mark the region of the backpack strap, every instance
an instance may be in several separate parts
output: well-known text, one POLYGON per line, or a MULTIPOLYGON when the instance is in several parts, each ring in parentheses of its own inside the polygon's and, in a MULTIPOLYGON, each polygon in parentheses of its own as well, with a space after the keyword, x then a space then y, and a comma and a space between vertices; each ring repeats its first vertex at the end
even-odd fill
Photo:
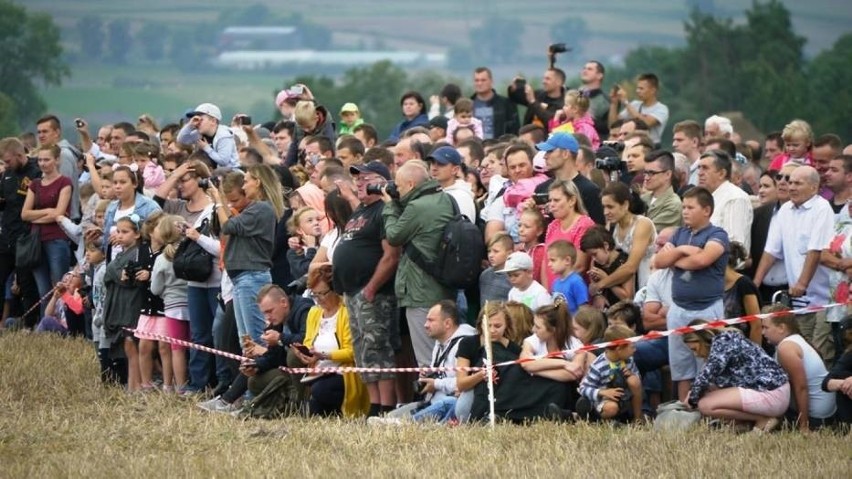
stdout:
MULTIPOLYGON (((418 266, 428 274, 434 277, 439 277, 435 270, 436 266, 434 262, 427 259, 423 253, 411 242, 408 242, 404 249, 404 253, 418 266)), ((457 217, 460 214, 458 206, 455 200, 451 195, 447 194, 451 201, 453 209, 453 218, 457 217)), ((438 187, 424 191, 423 195, 430 195, 443 192, 442 188, 438 187)))

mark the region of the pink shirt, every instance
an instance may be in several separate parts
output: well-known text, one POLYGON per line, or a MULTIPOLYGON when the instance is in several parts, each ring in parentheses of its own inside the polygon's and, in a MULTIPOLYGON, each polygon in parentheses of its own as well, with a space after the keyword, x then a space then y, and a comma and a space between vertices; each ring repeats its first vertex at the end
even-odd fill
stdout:
MULTIPOLYGON (((588 215, 583 215, 575 220, 574 224, 569 227, 567 231, 563 231, 561 220, 557 219, 551 222, 547 229, 545 240, 545 245, 549 246, 554 242, 560 240, 565 240, 572 244, 579 252, 580 248, 580 242, 582 238, 588 230, 595 226, 594 222, 588 215)), ((552 287, 553 281, 556 277, 548 265, 546 269, 547 277, 547 287, 549 291, 552 287)))

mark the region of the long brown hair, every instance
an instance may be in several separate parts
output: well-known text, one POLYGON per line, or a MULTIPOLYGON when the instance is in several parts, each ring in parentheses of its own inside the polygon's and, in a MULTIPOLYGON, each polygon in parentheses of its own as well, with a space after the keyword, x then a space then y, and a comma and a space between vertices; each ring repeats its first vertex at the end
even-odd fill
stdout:
POLYGON ((562 350, 573 335, 573 325, 570 313, 568 311, 564 298, 559 297, 553 304, 540 307, 535 311, 535 316, 541 318, 544 322, 548 330, 553 332, 557 347, 562 350))

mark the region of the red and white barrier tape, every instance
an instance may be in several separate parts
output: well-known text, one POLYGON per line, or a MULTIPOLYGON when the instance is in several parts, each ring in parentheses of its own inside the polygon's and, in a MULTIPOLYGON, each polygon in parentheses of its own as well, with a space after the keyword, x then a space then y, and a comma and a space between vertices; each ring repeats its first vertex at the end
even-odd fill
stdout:
MULTIPOLYGON (((498 363, 492 367, 499 367, 530 362, 546 358, 560 357, 566 354, 591 351, 611 347, 615 347, 628 344, 665 338, 673 334, 681 335, 710 328, 718 328, 780 316, 795 314, 806 314, 845 305, 841 303, 834 303, 824 306, 817 306, 777 312, 743 316, 735 318, 709 321, 708 323, 694 326, 686 326, 664 331, 652 331, 644 335, 602 343, 587 345, 577 348, 549 353, 544 355, 498 363)), ((483 368, 477 367, 409 367, 387 368, 347 367, 308 368, 297 368, 279 367, 286 372, 296 374, 370 373, 425 373, 459 371, 475 372, 483 368)), ((222 356, 242 362, 254 362, 250 358, 162 335, 139 331, 129 328, 124 329, 128 331, 157 340, 222 356)))

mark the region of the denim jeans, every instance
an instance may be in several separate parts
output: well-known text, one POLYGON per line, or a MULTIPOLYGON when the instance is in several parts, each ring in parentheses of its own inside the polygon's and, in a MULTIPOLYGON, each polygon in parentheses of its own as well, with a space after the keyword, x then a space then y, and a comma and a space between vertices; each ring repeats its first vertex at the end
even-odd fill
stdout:
POLYGON ((232 279, 233 285, 233 300, 238 333, 241 339, 244 335, 249 335, 253 341, 259 344, 264 344, 260 339, 265 327, 265 319, 256 301, 259 290, 265 285, 271 283, 271 276, 269 271, 246 271, 232 279))
MULTIPOLYGON (((223 311, 221 304, 217 310, 213 325, 213 332, 214 348, 235 354, 241 354, 241 350, 235 324, 233 302, 228 302, 223 311)), ((237 361, 225 358, 220 356, 216 356, 216 374, 218 385, 224 387, 231 384, 235 377, 239 374, 237 361)))
MULTIPOLYGON (((205 288, 189 286, 187 290, 188 307, 190 316, 190 336, 193 343, 213 347, 213 326, 215 314, 218 304, 217 296, 219 292, 219 288, 205 288)), ((188 368, 190 382, 188 389, 198 391, 205 389, 211 381, 215 370, 215 360, 214 355, 194 349, 190 349, 188 368)))
MULTIPOLYGON (((61 281, 64 274, 70 270, 71 251, 69 245, 68 240, 62 239, 60 240, 51 240, 42 242, 43 252, 42 262, 33 270, 33 275, 35 279, 40 297, 46 295, 57 283, 61 281)), ((48 301, 46 299, 42 304, 42 311, 46 306, 48 301)))
POLYGON ((416 412, 412 415, 412 419, 416 422, 431 420, 441 423, 446 423, 455 418, 455 411, 457 400, 456 396, 450 395, 434 401, 428 407, 416 412))

